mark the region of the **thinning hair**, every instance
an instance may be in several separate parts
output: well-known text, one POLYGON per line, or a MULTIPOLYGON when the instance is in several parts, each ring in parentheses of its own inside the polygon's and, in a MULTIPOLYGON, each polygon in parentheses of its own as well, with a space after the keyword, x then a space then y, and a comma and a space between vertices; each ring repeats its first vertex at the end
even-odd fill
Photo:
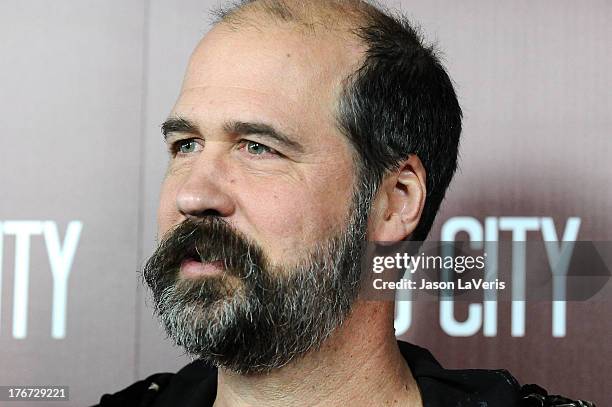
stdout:
POLYGON ((363 20, 374 10, 367 10, 373 7, 367 2, 356 0, 312 0, 308 1, 290 0, 238 0, 227 6, 213 10, 214 24, 221 22, 237 27, 247 24, 261 26, 261 16, 267 16, 273 21, 281 23, 292 23, 315 29, 317 28, 328 30, 340 27, 348 28, 348 26, 354 27, 359 20, 363 20))
POLYGON ((216 24, 223 23, 235 28, 245 25, 260 27, 267 22, 296 24, 315 34, 319 30, 345 30, 366 47, 365 55, 360 67, 344 79, 335 114, 339 131, 349 139, 358 156, 358 175, 362 191, 372 199, 386 174, 398 168, 402 161, 413 154, 418 156, 426 171, 426 198, 420 221, 409 239, 417 241, 426 239, 456 169, 461 128, 462 114, 453 85, 433 46, 427 45, 413 24, 399 12, 391 12, 375 2, 359 0, 242 0, 216 11, 216 24))

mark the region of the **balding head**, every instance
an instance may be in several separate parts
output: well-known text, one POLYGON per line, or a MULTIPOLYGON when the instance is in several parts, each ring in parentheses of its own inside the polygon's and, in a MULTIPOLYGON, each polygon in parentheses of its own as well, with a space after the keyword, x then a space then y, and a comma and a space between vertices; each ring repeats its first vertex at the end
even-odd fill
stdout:
POLYGON ((390 12, 372 1, 354 0, 243 0, 216 12, 216 23, 235 29, 246 26, 261 29, 267 25, 291 25, 293 30, 312 35, 323 33, 341 36, 348 44, 363 51, 353 65, 355 69, 344 78, 342 88, 335 107, 338 128, 351 142, 359 156, 360 177, 369 194, 373 196, 388 171, 395 168, 410 155, 418 155, 427 172, 427 197, 419 224, 410 236, 411 240, 425 240, 456 169, 462 114, 451 80, 437 57, 433 47, 426 45, 417 31, 402 14, 390 12))
POLYGON ((315 33, 319 31, 349 31, 362 25, 375 14, 380 14, 379 10, 367 2, 360 0, 316 0, 310 1, 288 0, 244 0, 235 3, 228 7, 219 9, 214 13, 216 17, 215 23, 222 23, 230 25, 236 28, 247 25, 257 27, 262 25, 262 17, 279 24, 290 23, 298 26, 306 32, 315 33))

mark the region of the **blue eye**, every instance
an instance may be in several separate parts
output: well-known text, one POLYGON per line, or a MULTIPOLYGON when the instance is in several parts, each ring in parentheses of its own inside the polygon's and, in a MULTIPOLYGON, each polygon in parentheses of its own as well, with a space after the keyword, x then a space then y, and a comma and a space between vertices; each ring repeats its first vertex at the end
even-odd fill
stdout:
POLYGON ((181 154, 186 154, 194 152, 197 146, 196 142, 192 140, 186 140, 184 141, 179 143, 178 148, 178 152, 183 153, 181 154))
POLYGON ((183 140, 179 140, 171 144, 170 149, 173 156, 180 155, 188 155, 198 151, 199 143, 194 139, 185 139, 183 140))
POLYGON ((262 155, 266 153, 273 153, 272 149, 262 144, 255 142, 246 140, 245 142, 247 150, 249 154, 256 155, 262 155))

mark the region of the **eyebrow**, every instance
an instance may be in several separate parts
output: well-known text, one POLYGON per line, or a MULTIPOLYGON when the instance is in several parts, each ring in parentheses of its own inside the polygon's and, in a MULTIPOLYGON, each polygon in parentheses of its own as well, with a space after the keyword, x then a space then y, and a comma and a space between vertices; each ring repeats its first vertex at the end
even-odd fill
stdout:
POLYGON ((167 139, 171 133, 181 133, 196 134, 200 134, 198 126, 194 123, 184 118, 180 117, 169 117, 161 126, 161 131, 165 139, 167 139))
POLYGON ((271 140, 292 150, 302 153, 304 152, 304 147, 292 137, 276 129, 272 126, 264 123, 254 122, 231 121, 226 123, 223 128, 226 133, 236 135, 257 135, 271 140))
MULTIPOLYGON (((304 153, 304 147, 292 137, 276 129, 271 125, 259 122, 228 121, 224 124, 223 128, 224 132, 235 136, 248 135, 257 135, 271 140, 276 143, 284 146, 300 153, 304 153)), ((191 121, 185 118, 176 116, 168 118, 161 126, 161 131, 165 140, 173 133, 184 133, 196 135, 201 135, 199 127, 191 121)))

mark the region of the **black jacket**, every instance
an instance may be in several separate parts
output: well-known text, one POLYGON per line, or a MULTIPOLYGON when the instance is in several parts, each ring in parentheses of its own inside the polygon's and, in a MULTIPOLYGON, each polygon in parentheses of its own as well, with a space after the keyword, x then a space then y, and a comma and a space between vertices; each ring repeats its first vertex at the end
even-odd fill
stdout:
MULTIPOLYGON (((548 396, 544 390, 534 385, 520 386, 514 377, 504 370, 482 370, 478 369, 456 370, 445 370, 435 359, 428 350, 405 342, 398 342, 402 354, 409 366, 420 390, 424 407, 546 407, 550 406, 579 407, 589 407, 595 405, 581 401, 574 401, 558 396, 548 396)), ((183 368, 177 374, 167 373, 155 374, 116 393, 103 395, 98 407, 203 407, 212 406, 216 398, 217 384, 217 369, 200 360, 196 360, 183 368)))

